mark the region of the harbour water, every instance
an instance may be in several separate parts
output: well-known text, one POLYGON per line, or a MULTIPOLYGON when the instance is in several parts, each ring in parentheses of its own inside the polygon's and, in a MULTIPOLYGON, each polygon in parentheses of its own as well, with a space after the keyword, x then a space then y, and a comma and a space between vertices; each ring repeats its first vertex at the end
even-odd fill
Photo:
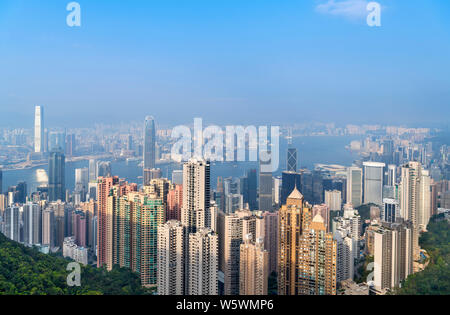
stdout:
MULTIPOLYGON (((293 139, 293 147, 297 147, 299 154, 299 165, 303 168, 313 169, 315 164, 336 164, 349 166, 358 158, 357 154, 348 151, 345 147, 353 140, 360 140, 360 137, 340 136, 336 137, 330 136, 310 136, 306 137, 297 137, 293 139)), ((47 184, 48 176, 48 166, 31 169, 4 171, 3 176, 3 191, 6 191, 9 186, 17 185, 18 182, 25 181, 28 187, 28 193, 35 191, 37 187, 47 184)), ((243 176, 248 169, 254 168, 258 169, 258 163, 254 162, 241 162, 237 163, 214 163, 211 168, 211 183, 214 188, 216 185, 217 177, 238 177, 243 176)), ((140 161, 132 161, 128 162, 124 161, 112 161, 112 170, 113 174, 130 182, 142 183, 142 170, 138 165, 140 161)), ((88 167, 88 161, 78 161, 80 162, 66 163, 66 189, 73 190, 75 185, 75 169, 88 167)), ((286 169, 286 155, 288 145, 285 139, 280 139, 280 166, 278 170, 274 175, 280 175, 282 171, 286 169)), ((173 170, 182 169, 181 165, 177 163, 167 163, 158 166, 162 171, 164 177, 171 178, 171 174, 173 170)))

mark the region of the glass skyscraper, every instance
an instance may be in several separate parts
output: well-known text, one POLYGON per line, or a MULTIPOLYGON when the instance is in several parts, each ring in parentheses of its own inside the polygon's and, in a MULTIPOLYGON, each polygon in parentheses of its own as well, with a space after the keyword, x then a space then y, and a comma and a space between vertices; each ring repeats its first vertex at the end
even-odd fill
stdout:
POLYGON ((65 155, 60 151, 54 151, 50 153, 49 162, 49 200, 52 201, 59 201, 57 200, 65 201, 65 155))
POLYGON ((144 133, 144 152, 143 156, 144 162, 144 169, 155 169, 155 150, 156 134, 156 130, 154 118, 151 116, 147 116, 145 120, 144 133))

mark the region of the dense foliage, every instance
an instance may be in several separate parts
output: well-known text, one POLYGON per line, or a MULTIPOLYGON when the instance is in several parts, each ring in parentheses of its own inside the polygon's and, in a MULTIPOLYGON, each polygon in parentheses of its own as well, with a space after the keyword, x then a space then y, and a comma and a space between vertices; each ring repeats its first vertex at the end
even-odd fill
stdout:
POLYGON ((69 261, 65 259, 43 254, 35 249, 26 247, 14 242, 10 241, 0 234, 0 295, 96 295, 136 295, 145 294, 147 291, 141 287, 139 276, 126 269, 116 268, 110 272, 103 269, 94 268, 90 266, 82 267, 81 274, 81 287, 69 287, 67 284, 67 277, 72 272, 66 270, 69 261))
POLYGON ((420 246, 427 251, 430 256, 429 264, 425 270, 410 276, 404 283, 401 289, 396 290, 396 294, 405 295, 450 295, 450 225, 448 221, 441 216, 437 217, 433 217, 428 227, 428 232, 423 234, 420 239, 420 246))

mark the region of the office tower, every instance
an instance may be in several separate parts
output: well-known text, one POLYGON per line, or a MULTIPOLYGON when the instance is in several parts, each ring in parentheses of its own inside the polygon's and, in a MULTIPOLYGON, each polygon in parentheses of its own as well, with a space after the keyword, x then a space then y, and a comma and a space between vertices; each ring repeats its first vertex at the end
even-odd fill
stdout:
POLYGON ((3 194, 3 172, 1 168, 0 171, 0 194, 3 194))
POLYGON ((172 173, 172 184, 177 185, 183 185, 183 170, 174 170, 172 173))
POLYGON ((48 139, 48 149, 50 152, 53 151, 61 151, 63 154, 66 150, 66 134, 65 132, 57 131, 51 131, 53 132, 49 132, 48 139))
POLYGON ((167 197, 167 198, 166 221, 174 220, 182 222, 181 221, 181 211, 183 203, 183 186, 181 185, 173 185, 171 189, 169 191, 167 197))
POLYGON ((150 182, 154 179, 158 179, 162 177, 162 173, 161 169, 144 169, 144 173, 143 184, 144 186, 148 186, 150 182))
POLYGON ((298 252, 298 242, 303 232, 312 221, 311 214, 311 208, 304 200, 303 196, 296 187, 288 197, 286 203, 280 208, 278 216, 279 225, 278 250, 278 295, 296 295, 300 294, 299 287, 299 268, 300 264, 298 252))
POLYGON ((257 218, 253 215, 251 211, 245 210, 241 210, 231 214, 226 214, 220 213, 219 225, 220 245, 219 247, 220 259, 219 269, 224 272, 224 291, 225 295, 239 295, 239 273, 240 245, 244 240, 244 236, 248 234, 252 235, 254 241, 259 236, 256 232, 256 226, 257 218))
POLYGON ((54 211, 50 209, 45 209, 42 213, 42 245, 47 246, 51 248, 53 248, 55 244, 55 222, 54 211))
POLYGON ((259 187, 259 209, 257 210, 264 211, 268 211, 273 212, 273 205, 272 194, 273 186, 272 173, 263 171, 264 166, 270 165, 270 162, 267 163, 260 161, 259 187))
POLYGON ((272 197, 274 205, 278 208, 280 205, 281 196, 282 180, 280 177, 274 177, 273 180, 273 190, 272 197))
POLYGON ((58 200, 65 201, 65 196, 66 192, 65 187, 65 157, 63 153, 56 151, 50 152, 49 163, 49 177, 48 175, 49 183, 49 201, 56 201, 58 200))
POLYGON ((327 233, 323 218, 319 215, 317 215, 307 229, 300 236, 297 255, 298 255, 298 284, 296 287, 299 295, 336 295, 337 251, 337 243, 333 238, 332 233, 327 233))
POLYGON ((268 251, 269 257, 269 274, 274 273, 272 272, 277 272, 278 262, 278 211, 276 212, 263 212, 262 216, 264 223, 264 248, 268 251))
POLYGON ((340 211, 342 208, 342 197, 341 192, 337 190, 332 190, 334 191, 325 191, 325 203, 331 211, 340 211))
POLYGON ((183 194, 182 221, 183 225, 188 228, 188 233, 195 233, 199 228, 208 227, 210 206, 210 165, 209 161, 202 161, 193 159, 183 165, 183 194))
POLYGON ((242 192, 244 197, 244 204, 248 204, 249 208, 249 209, 253 211, 258 209, 257 194, 257 170, 255 169, 249 169, 251 170, 247 170, 246 175, 243 182, 242 192))
POLYGON ((269 254, 264 248, 264 243, 263 239, 257 239, 255 243, 252 240, 252 235, 247 235, 243 244, 240 245, 240 295, 268 295, 269 261, 269 254))
POLYGON ((382 205, 383 177, 383 170, 386 164, 375 162, 363 162, 364 170, 364 203, 367 204, 372 203, 378 205, 382 205))
POLYGON ((374 272, 374 288, 377 293, 384 293, 388 290, 398 287, 402 281, 406 279, 409 275, 413 273, 413 239, 413 233, 411 224, 403 222, 401 223, 383 223, 383 225, 374 231, 374 261, 375 265, 374 272))
POLYGON ((356 208, 362 205, 362 197, 363 187, 362 183, 363 177, 362 169, 357 167, 350 167, 347 171, 347 203, 350 203, 356 208))
POLYGON ((71 157, 75 155, 76 143, 76 139, 74 134, 70 134, 66 136, 66 142, 65 147, 66 151, 66 155, 71 157))
POLYGON ((44 151, 44 142, 43 144, 44 136, 44 108, 41 106, 36 106, 35 109, 35 116, 34 137, 34 152, 37 153, 43 153, 44 151))
POLYGON ((3 234, 8 238, 14 241, 19 242, 21 241, 20 232, 20 208, 16 206, 10 206, 5 210, 4 217, 4 230, 3 234))
POLYGON ((18 203, 22 204, 26 203, 27 195, 27 186, 26 182, 20 182, 15 186, 9 187, 8 192, 8 193, 12 193, 14 203, 18 203))
POLYGON ((60 201, 52 202, 47 205, 47 209, 52 210, 54 214, 53 219, 54 217, 53 224, 54 222, 53 229, 53 242, 52 246, 56 248, 58 247, 61 249, 63 245, 64 239, 68 235, 67 226, 67 222, 66 218, 69 219, 66 215, 67 210, 65 202, 60 201))
POLYGON ((401 217, 405 220, 411 222, 413 227, 413 238, 414 258, 419 259, 419 232, 425 230, 428 224, 431 213, 431 203, 430 180, 428 172, 422 169, 422 165, 417 162, 409 162, 402 167, 401 183, 399 188, 400 192, 400 201, 401 217))
POLYGON ((41 244, 42 238, 42 215, 41 208, 38 204, 28 203, 23 206, 23 240, 24 244, 31 246, 41 244))
POLYGON ((280 201, 282 205, 287 203, 286 202, 287 198, 289 195, 294 189, 296 187, 300 188, 301 186, 301 175, 300 173, 290 172, 283 172, 282 175, 282 182, 281 199, 280 201))
POLYGON ((154 118, 148 115, 145 120, 144 131, 144 154, 143 158, 144 162, 144 169, 154 169, 156 164, 155 159, 156 159, 155 155, 156 145, 155 146, 156 138, 156 130, 154 118))
POLYGON ((88 193, 89 181, 89 172, 88 168, 82 168, 80 169, 75 169, 75 189, 74 194, 79 197, 74 198, 80 200, 75 200, 75 204, 78 204, 86 201, 86 194, 88 193))
POLYGON ((94 159, 90 159, 89 162, 89 182, 97 182, 97 177, 98 179, 97 172, 97 161, 94 159))
POLYGON ((336 279, 337 283, 347 280, 353 280, 354 276, 354 270, 355 266, 354 259, 354 243, 350 234, 348 230, 341 228, 337 228, 334 234, 334 238, 337 243, 337 258, 336 275, 336 279))
POLYGON ((204 228, 200 228, 197 232, 189 235, 189 246, 188 283, 188 295, 218 295, 218 235, 210 229, 204 228))
POLYGON ((298 162, 297 163, 298 155, 297 149, 293 148, 289 148, 287 154, 287 172, 297 172, 298 162))
POLYGON ((323 178, 321 173, 317 171, 313 171, 312 175, 313 183, 313 199, 310 201, 315 204, 322 204, 324 201, 323 179, 323 178))
POLYGON ((396 176, 397 169, 396 165, 388 165, 388 172, 387 181, 386 185, 389 186, 394 187, 397 183, 397 178, 396 180, 397 174, 396 176))
POLYGON ((383 208, 381 212, 381 220, 385 222, 391 223, 395 223, 400 216, 400 212, 399 203, 397 200, 393 199, 389 199, 385 198, 387 199, 383 199, 383 208))
POLYGON ((243 197, 242 195, 238 194, 229 194, 227 195, 226 196, 226 206, 225 213, 230 214, 234 213, 235 212, 244 208, 243 197))
POLYGON ((112 175, 112 169, 111 162, 103 161, 99 161, 97 164, 97 171, 96 173, 97 177, 111 177, 112 175))
POLYGON ((157 278, 158 295, 184 295, 185 271, 185 232, 181 222, 172 220, 158 227, 157 248, 158 253, 157 255, 158 259, 157 278))
POLYGON ((312 217, 314 217, 319 214, 321 215, 324 220, 326 228, 327 228, 327 232, 330 232, 331 228, 330 220, 331 216, 330 213, 330 209, 327 204, 323 204, 319 205, 314 205, 312 209, 312 217))

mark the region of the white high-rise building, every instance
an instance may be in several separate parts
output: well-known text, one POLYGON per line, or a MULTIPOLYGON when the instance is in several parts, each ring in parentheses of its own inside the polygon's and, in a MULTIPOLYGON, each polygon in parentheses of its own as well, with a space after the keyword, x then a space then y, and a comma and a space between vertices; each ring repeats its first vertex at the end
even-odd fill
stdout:
POLYGON ((413 273, 412 229, 410 224, 404 223, 383 223, 383 226, 378 229, 374 232, 374 284, 375 290, 379 293, 384 293, 388 290, 398 287, 402 281, 406 279, 409 275, 413 273))
POLYGON ((363 177, 362 169, 357 167, 350 167, 347 171, 347 203, 351 203, 355 207, 359 207, 362 203, 362 197, 363 187, 362 183, 363 177))
POLYGON ((401 183, 399 188, 401 216, 404 220, 410 221, 413 225, 413 232, 414 256, 416 260, 419 256, 419 246, 418 242, 419 236, 419 232, 425 230, 429 222, 431 214, 431 201, 430 178, 427 171, 422 169, 422 165, 418 162, 410 162, 402 167, 401 183))
POLYGON ((388 181, 386 184, 387 186, 394 187, 396 184, 396 175, 397 169, 396 165, 388 165, 388 181))
POLYGON ((378 205, 382 205, 383 187, 383 177, 385 164, 376 162, 363 162, 364 170, 364 203, 367 204, 372 203, 378 205))
POLYGON ((195 233, 189 234, 189 250, 188 271, 187 275, 188 279, 188 295, 218 295, 218 235, 210 229, 202 228, 195 233))
POLYGON ((353 280, 354 276, 354 247, 353 249, 354 243, 348 229, 342 228, 338 228, 334 234, 334 238, 337 242, 337 273, 336 278, 338 283, 347 280, 353 280))
POLYGON ((35 153, 42 153, 45 151, 44 148, 44 108, 41 106, 36 106, 35 109, 35 116, 34 137, 34 149, 35 153))
POLYGON ((183 165, 183 203, 181 213, 183 225, 188 228, 188 233, 195 233, 199 228, 210 227, 210 163, 208 162, 193 159, 183 165))
POLYGON ((23 206, 23 240, 24 244, 31 246, 41 244, 42 234, 42 213, 41 208, 38 204, 28 203, 23 206))
POLYGON ((342 208, 342 196, 341 191, 335 190, 333 191, 325 191, 325 203, 328 207, 330 211, 340 211, 342 208))
POLYGON ((20 208, 16 206, 10 206, 5 210, 4 215, 4 230, 3 234, 8 238, 14 241, 18 242, 22 241, 20 239, 20 208))
POLYGON ((177 221, 168 221, 168 222, 158 227, 157 249, 158 253, 157 281, 158 295, 185 295, 185 290, 184 286, 185 280, 185 230, 181 223, 177 221))

